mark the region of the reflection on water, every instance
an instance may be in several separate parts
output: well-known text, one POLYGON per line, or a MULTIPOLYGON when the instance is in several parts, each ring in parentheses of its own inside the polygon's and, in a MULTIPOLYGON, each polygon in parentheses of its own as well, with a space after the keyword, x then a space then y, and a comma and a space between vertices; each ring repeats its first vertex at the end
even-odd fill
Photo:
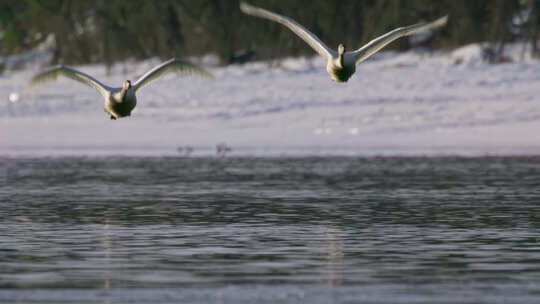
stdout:
POLYGON ((377 303, 408 303, 493 302, 534 303, 540 291, 540 158, 238 158, 119 158, 80 158, 0 159, 0 302, 54 302, 65 301, 108 302, 201 303, 227 301, 238 303, 275 302, 339 303, 360 300, 377 303))

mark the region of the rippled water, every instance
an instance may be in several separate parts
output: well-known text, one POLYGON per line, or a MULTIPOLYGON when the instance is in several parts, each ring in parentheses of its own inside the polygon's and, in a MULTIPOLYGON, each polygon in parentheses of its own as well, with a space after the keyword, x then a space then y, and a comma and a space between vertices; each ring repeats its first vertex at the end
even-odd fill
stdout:
POLYGON ((44 302, 117 303, 507 303, 539 303, 540 296, 540 157, 497 158, 346 158, 117 158, 0 158, 0 303, 44 302))

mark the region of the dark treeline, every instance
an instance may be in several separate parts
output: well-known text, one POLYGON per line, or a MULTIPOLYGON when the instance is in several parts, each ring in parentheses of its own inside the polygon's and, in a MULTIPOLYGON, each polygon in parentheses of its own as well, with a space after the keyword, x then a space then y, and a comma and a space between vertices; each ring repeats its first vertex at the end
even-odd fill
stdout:
MULTIPOLYGON (((93 1, 75 0, 0 0, 0 54, 4 55, 17 53, 33 48, 47 38, 49 34, 54 34, 56 41, 52 63, 77 64, 95 62, 111 63, 128 58, 144 58, 156 56, 164 58, 181 57, 211 53, 217 54, 223 64, 227 63, 233 54, 241 50, 254 50, 259 59, 265 59, 314 53, 307 45, 281 26, 272 22, 244 15, 239 11, 239 0, 97 0, 93 1)), ((450 14, 449 25, 438 32, 436 38, 423 43, 433 48, 451 48, 474 42, 490 42, 496 54, 500 54, 506 42, 524 41, 530 44, 533 54, 538 55, 538 38, 540 26, 540 0, 332 0, 253 0, 248 2, 292 17, 318 35, 331 47, 336 47, 341 41, 350 48, 356 48, 373 38, 396 27, 434 19, 446 14, 450 14)), ((389 47, 396 49, 406 49, 411 47, 409 39, 401 39, 389 47)))

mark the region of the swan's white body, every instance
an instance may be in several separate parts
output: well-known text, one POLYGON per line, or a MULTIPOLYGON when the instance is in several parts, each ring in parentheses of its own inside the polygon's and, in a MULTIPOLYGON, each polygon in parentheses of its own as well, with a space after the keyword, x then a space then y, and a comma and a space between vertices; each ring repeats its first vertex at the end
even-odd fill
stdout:
POLYGON ((434 29, 445 25, 447 21, 447 15, 431 23, 422 23, 398 28, 371 41, 362 47, 352 52, 345 52, 345 48, 341 43, 338 47, 337 52, 331 49, 322 42, 318 37, 291 18, 274 13, 267 10, 249 5, 245 3, 241 3, 240 8, 244 13, 277 22, 287 27, 301 38, 327 61, 327 71, 334 82, 345 82, 356 72, 356 65, 381 49, 385 46, 398 38, 419 32, 434 29))
POLYGON ((186 74, 199 74, 205 76, 212 76, 208 72, 188 62, 173 58, 157 66, 142 76, 132 85, 130 80, 124 81, 123 86, 119 88, 115 88, 105 85, 89 75, 67 66, 57 66, 40 73, 32 78, 31 83, 33 85, 52 80, 56 80, 59 75, 67 77, 94 88, 101 94, 105 101, 104 106, 105 111, 110 114, 110 119, 117 119, 123 117, 129 116, 137 104, 136 91, 152 81, 169 72, 174 72, 186 74))

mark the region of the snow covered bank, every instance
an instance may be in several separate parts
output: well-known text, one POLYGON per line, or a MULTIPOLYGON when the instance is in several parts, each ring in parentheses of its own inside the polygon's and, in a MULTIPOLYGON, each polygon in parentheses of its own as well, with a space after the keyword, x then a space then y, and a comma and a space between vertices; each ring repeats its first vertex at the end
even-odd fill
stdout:
MULTIPOLYGON (((491 65, 482 62, 480 47, 469 46, 449 53, 431 54, 418 52, 398 53, 384 53, 358 66, 356 75, 345 84, 334 84, 324 70, 324 62, 317 57, 292 59, 271 63, 255 63, 211 69, 215 76, 214 80, 168 76, 139 91, 137 108, 131 118, 111 122, 103 110, 103 100, 94 90, 65 79, 34 91, 24 91, 25 82, 36 72, 36 67, 0 75, 0 154, 48 153, 87 154, 175 154, 178 146, 195 146, 195 154, 213 154, 216 143, 225 142, 240 154, 432 154, 540 154, 540 62, 520 56, 521 48, 511 48, 514 63, 491 65), (10 99, 12 93, 19 93, 18 100, 10 99)), ((107 77, 103 66, 82 66, 78 68, 112 85, 119 86, 124 79, 134 79, 158 62, 151 60, 143 62, 118 64, 107 77)))

